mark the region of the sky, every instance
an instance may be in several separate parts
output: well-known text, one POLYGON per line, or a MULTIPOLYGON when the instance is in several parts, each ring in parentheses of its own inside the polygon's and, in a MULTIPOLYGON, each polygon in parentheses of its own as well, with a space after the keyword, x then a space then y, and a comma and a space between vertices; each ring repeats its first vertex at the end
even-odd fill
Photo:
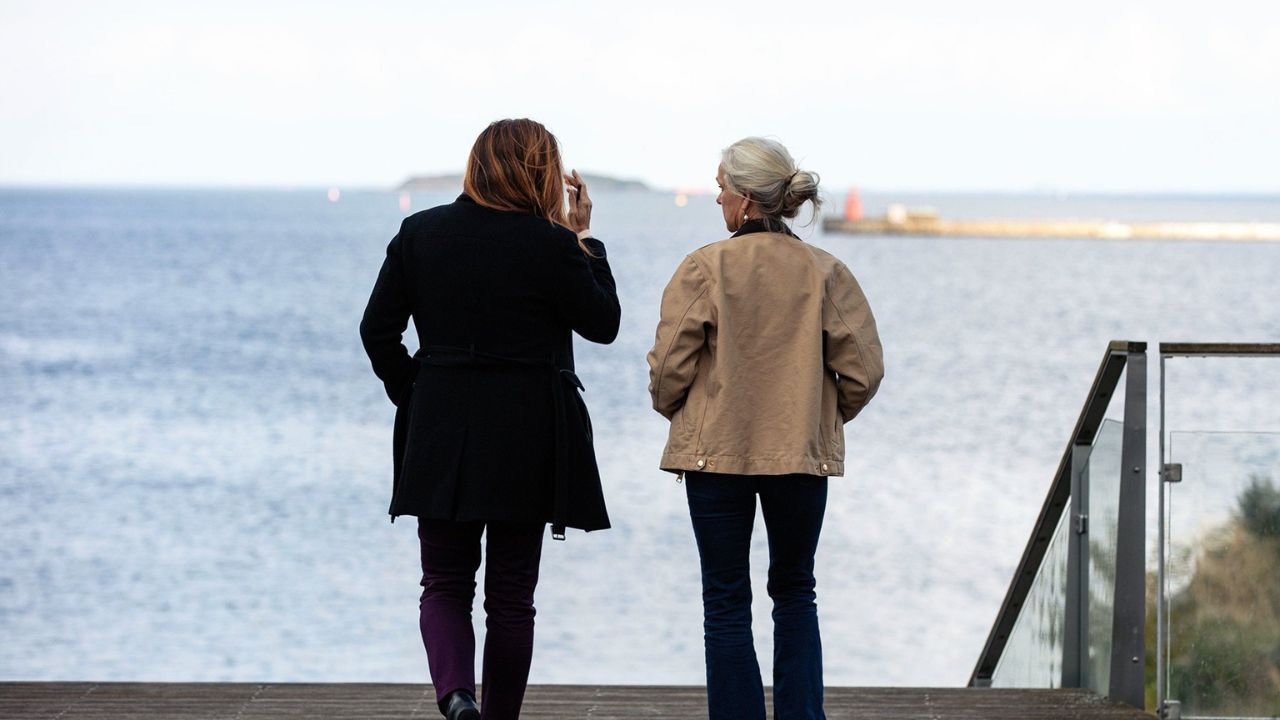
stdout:
POLYGON ((1280 2, 1269 0, 1205 2, 1126 0, 1056 2, 935 0, 770 2, 587 2, 224 1, 0 2, 0 185, 392 187, 409 175, 460 171, 477 132, 497 117, 533 117, 557 134, 568 166, 671 188, 711 188, 720 149, 748 134, 775 137, 828 186, 924 191, 1280 193, 1280 2))

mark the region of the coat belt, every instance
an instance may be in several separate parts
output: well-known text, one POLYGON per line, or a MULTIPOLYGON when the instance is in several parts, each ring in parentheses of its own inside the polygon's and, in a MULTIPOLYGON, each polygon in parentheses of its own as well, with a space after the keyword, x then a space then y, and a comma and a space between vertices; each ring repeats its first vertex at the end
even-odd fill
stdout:
POLYGON ((464 348, 449 346, 426 346, 418 350, 414 357, 415 361, 428 366, 455 367, 526 367, 546 369, 550 379, 555 415, 554 439, 555 447, 552 537, 556 540, 565 540, 566 522, 568 518, 570 478, 569 457, 569 439, 567 435, 567 411, 564 394, 557 383, 563 383, 581 390, 586 390, 580 379, 572 370, 558 367, 553 358, 526 358, 507 356, 477 351, 474 347, 464 348))

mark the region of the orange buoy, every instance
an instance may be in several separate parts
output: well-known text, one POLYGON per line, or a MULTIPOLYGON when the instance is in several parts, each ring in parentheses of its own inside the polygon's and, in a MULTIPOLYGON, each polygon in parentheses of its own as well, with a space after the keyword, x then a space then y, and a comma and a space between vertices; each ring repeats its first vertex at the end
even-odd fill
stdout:
POLYGON ((845 219, 849 221, 860 221, 863 217, 863 208, 861 199, 857 187, 849 189, 846 200, 844 215, 845 219))

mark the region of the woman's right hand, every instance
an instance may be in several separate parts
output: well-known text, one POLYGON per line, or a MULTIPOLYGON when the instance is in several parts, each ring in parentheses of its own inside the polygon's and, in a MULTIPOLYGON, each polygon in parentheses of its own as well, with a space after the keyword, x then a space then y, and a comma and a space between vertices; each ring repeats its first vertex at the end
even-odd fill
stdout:
POLYGON ((567 220, 569 228, 582 237, 584 232, 590 229, 592 205, 585 182, 577 171, 574 170, 564 176, 568 198, 568 211, 567 220))

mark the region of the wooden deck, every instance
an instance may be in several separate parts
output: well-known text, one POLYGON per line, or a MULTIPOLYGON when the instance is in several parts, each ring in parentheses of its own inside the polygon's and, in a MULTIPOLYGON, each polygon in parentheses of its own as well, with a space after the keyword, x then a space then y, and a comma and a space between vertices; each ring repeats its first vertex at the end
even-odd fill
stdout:
MULTIPOLYGON (((7 720, 64 719, 124 720, 136 718, 253 720, 269 718, 368 719, 440 718, 430 686, 397 684, 289 684, 26 682, 0 682, 0 717, 7 720)), ((1084 690, 1039 690, 891 688, 829 688, 825 699, 828 720, 1119 720, 1151 719, 1151 715, 1107 702, 1084 690)), ((522 716, 524 720, 569 720, 583 717, 597 720, 688 719, 706 718, 704 689, 700 687, 596 686, 541 686, 529 688, 522 716)))

